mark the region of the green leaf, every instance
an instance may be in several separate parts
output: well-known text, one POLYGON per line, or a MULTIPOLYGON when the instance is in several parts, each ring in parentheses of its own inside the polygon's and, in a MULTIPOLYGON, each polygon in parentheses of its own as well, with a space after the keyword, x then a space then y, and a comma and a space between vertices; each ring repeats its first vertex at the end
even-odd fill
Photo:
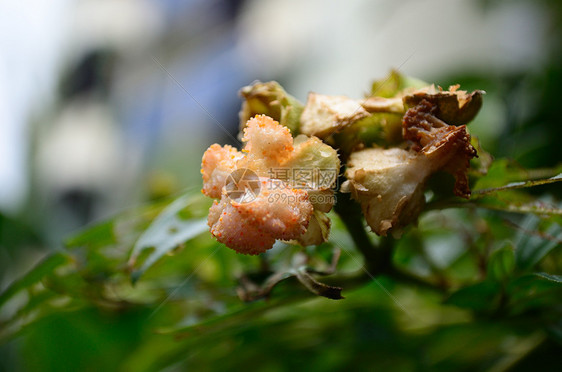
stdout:
POLYGON ((97 245, 108 245, 113 244, 117 241, 113 231, 114 227, 114 219, 111 219, 95 225, 67 239, 65 243, 66 248, 70 248, 90 245, 94 243, 97 245))
POLYGON ((544 232, 539 230, 539 226, 540 218, 533 216, 528 216, 524 222, 523 226, 519 228, 520 230, 516 239, 516 258, 517 266, 523 270, 531 268, 544 258, 550 252, 556 247, 560 247, 562 240, 562 228, 557 222, 552 222, 544 232))
POLYGON ((546 310, 549 308, 560 306, 560 299, 562 295, 562 279, 560 275, 555 275, 544 273, 535 273, 519 277, 511 281, 507 286, 507 293, 510 299, 510 309, 513 314, 521 313, 530 309, 539 309, 546 310))
POLYGON ((0 344, 7 340, 11 339, 26 327, 34 323, 46 314, 58 311, 58 304, 56 300, 60 300, 62 296, 40 284, 45 284, 45 280, 56 273, 58 268, 66 264, 70 263, 70 257, 62 253, 58 252, 48 256, 22 277, 11 284, 0 296, 0 313, 3 317, 0 320, 0 344))
POLYGON ((193 324, 181 325, 170 327, 163 327, 156 330, 158 334, 165 334, 199 336, 212 332, 220 331, 225 329, 247 321, 250 321, 270 308, 274 307, 274 305, 263 301, 259 301, 234 307, 233 309, 222 314, 211 316, 193 324))
POLYGON ((528 214, 534 214, 542 216, 562 216, 562 208, 553 204, 550 200, 538 200, 520 189, 543 185, 553 184, 562 181, 562 165, 554 168, 535 169, 531 170, 524 169, 506 159, 498 159, 493 162, 489 168, 478 165, 481 169, 471 173, 476 179, 469 201, 462 201, 458 199, 446 200, 438 200, 428 205, 426 209, 440 209, 460 207, 476 207, 513 213, 528 214))
MULTIPOLYGON (((473 188, 473 192, 477 194, 484 192, 480 190, 499 188, 502 188, 511 183, 533 181, 531 180, 546 179, 559 176, 562 171, 562 165, 553 168, 535 169, 525 169, 518 165, 507 159, 497 159, 490 166, 486 175, 479 178, 473 188)), ((513 184, 514 188, 521 188, 522 185, 513 184)), ((556 178, 552 181, 557 182, 556 178)), ((532 184, 528 187, 534 186, 532 184)))
POLYGON ((560 284, 562 284, 562 275, 555 275, 542 272, 540 273, 535 273, 535 275, 536 275, 547 280, 560 284))
POLYGON ((520 189, 560 182, 562 181, 562 173, 557 175, 546 179, 523 181, 517 182, 513 182, 503 186, 483 189, 475 190, 473 193, 473 199, 481 195, 484 195, 496 193, 502 191, 520 189))
POLYGON ((27 289, 41 280, 47 275, 52 273, 56 268, 68 262, 69 257, 61 253, 55 253, 48 256, 44 259, 30 271, 21 278, 12 283, 0 296, 0 307, 16 294, 21 291, 27 289))
POLYGON ((507 242, 504 246, 494 251, 490 256, 487 266, 488 277, 494 280, 500 281, 504 281, 509 278, 513 271, 515 266, 514 250, 512 245, 507 242))
POLYGON ((459 198, 438 200, 427 205, 426 210, 430 210, 452 208, 471 208, 475 207, 499 211, 522 214, 534 214, 540 216, 562 216, 562 209, 547 202, 535 199, 529 195, 515 190, 510 191, 505 191, 496 195, 489 195, 472 199, 469 201, 459 200, 459 198))
POLYGON ((487 280, 482 282, 461 288, 455 292, 447 299, 445 303, 448 304, 477 311, 481 311, 490 310, 497 306, 500 290, 501 288, 499 283, 487 280))
POLYGON ((400 73, 396 70, 391 70, 388 76, 383 79, 372 82, 370 97, 377 97, 390 98, 395 96, 403 90, 407 88, 413 88, 418 89, 428 85, 427 83, 417 79, 411 78, 400 73))
POLYGON ((133 248, 129 261, 129 267, 133 269, 131 275, 133 283, 137 281, 142 274, 160 258, 164 255, 170 253, 177 247, 184 243, 208 230, 206 217, 194 216, 184 211, 202 200, 188 195, 184 195, 176 200, 163 210, 147 229, 140 237, 133 248), (143 252, 149 248, 153 250, 143 257, 144 259, 139 268, 139 258, 143 252), (186 219, 187 214, 190 218, 186 219))

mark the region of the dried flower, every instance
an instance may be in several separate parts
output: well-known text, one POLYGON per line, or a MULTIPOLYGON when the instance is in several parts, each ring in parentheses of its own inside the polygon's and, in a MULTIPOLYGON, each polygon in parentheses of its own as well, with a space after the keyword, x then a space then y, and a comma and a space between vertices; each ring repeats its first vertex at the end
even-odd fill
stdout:
POLYGON ((348 180, 342 187, 343 191, 351 192, 354 198, 360 202, 367 222, 375 233, 385 236, 389 232, 400 234, 401 228, 415 221, 422 210, 425 201, 423 192, 427 178, 436 171, 443 170, 453 174, 457 178, 454 191, 457 195, 468 198, 470 194, 467 175, 470 159, 476 155, 476 150, 470 145, 470 137, 466 130, 466 126, 452 126, 435 117, 436 106, 423 99, 418 105, 408 110, 403 119, 404 139, 411 141, 411 148, 407 150, 396 148, 387 149, 379 148, 371 148, 352 153, 349 159, 345 175, 348 180))
POLYGON ((467 124, 475 117, 482 105, 482 97, 485 92, 481 90, 477 90, 470 93, 459 89, 460 85, 449 86, 449 90, 445 91, 440 87, 435 87, 435 85, 431 85, 404 96, 403 100, 405 107, 410 108, 415 106, 424 100, 432 104, 434 108, 432 113, 436 117, 451 125, 460 125, 467 124))
POLYGON ((301 117, 301 132, 308 135, 314 135, 323 138, 340 131, 347 126, 369 115, 358 101, 352 99, 345 96, 331 96, 314 93, 309 93, 307 102, 301 117))
POLYGON ((351 192, 360 203, 367 221, 374 232, 380 235, 399 234, 404 226, 415 222, 425 203, 424 191, 427 179, 438 170, 453 174, 456 181, 453 192, 459 197, 469 198, 470 192, 467 173, 470 159, 477 155, 465 126, 481 108, 483 91, 468 92, 460 90, 457 84, 447 90, 412 79, 393 71, 387 78, 373 83, 369 96, 361 100, 340 96, 332 96, 310 93, 304 107, 275 82, 256 83, 241 90, 244 101, 240 115, 245 147, 241 152, 231 147, 211 146, 204 155, 202 167, 205 195, 222 200, 213 206, 209 221, 213 235, 232 248, 244 253, 256 254, 269 249, 276 239, 295 240, 304 245, 320 244, 327 239, 331 221, 325 215, 334 205, 333 187, 339 172, 338 149, 347 163, 342 192, 351 192), (233 193, 232 187, 239 187, 240 174, 232 173, 243 169, 253 172, 254 177, 245 191, 233 193), (281 124, 264 115, 247 120, 255 114, 267 114, 279 120, 281 124), (272 192, 269 184, 276 184, 282 191, 272 192), (330 177, 319 177, 324 170, 331 170, 330 177), (303 133, 294 138, 291 133, 303 133))
POLYGON ((406 140, 412 141, 414 151, 423 153, 431 163, 435 171, 442 169, 454 175, 456 181, 454 189, 454 194, 468 199, 470 195, 467 172, 470 165, 470 159, 478 155, 470 142, 470 138, 465 125, 458 126, 450 125, 439 119, 435 115, 439 107, 423 99, 418 105, 408 110, 403 119, 403 135, 406 140))

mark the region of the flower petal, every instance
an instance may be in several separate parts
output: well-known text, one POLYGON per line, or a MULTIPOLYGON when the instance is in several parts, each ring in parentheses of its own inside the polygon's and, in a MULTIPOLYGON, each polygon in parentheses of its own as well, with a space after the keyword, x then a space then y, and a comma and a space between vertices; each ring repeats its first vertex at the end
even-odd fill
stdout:
POLYGON ((202 192, 206 195, 213 198, 220 198, 222 190, 226 179, 231 172, 236 169, 236 165, 237 161, 243 158, 243 154, 231 146, 227 145, 223 147, 217 144, 212 144, 205 152, 202 159, 202 167, 201 171, 203 179, 203 188, 202 192))
POLYGON ((264 252, 272 247, 275 241, 273 236, 257 227, 234 208, 226 195, 224 195, 219 204, 218 202, 211 207, 209 214, 208 223, 212 235, 220 242, 242 254, 256 255, 264 252))

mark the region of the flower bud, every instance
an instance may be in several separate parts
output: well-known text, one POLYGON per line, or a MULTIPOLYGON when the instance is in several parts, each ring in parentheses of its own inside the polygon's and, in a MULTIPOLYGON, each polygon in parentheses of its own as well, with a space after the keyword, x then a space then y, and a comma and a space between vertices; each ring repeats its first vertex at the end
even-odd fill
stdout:
POLYGON ((408 91, 420 89, 428 85, 428 84, 422 81, 402 74, 395 70, 391 70, 387 77, 380 80, 377 80, 372 83, 369 97, 379 97, 386 98, 401 97, 408 91))
POLYGON ((248 120, 259 114, 267 115, 286 127, 294 134, 299 133, 299 123, 301 114, 304 106, 297 99, 290 95, 283 89, 279 83, 272 81, 267 83, 256 82, 251 85, 243 87, 240 91, 240 94, 244 99, 241 110, 239 114, 240 122, 240 132, 242 133, 248 120))

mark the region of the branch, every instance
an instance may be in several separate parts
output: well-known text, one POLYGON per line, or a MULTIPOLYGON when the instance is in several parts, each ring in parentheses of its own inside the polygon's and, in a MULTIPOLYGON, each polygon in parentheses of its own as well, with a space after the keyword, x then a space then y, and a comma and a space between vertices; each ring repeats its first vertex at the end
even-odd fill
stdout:
POLYGON ((373 244, 364 226, 361 209, 358 204, 351 200, 350 194, 338 193, 338 201, 335 206, 335 210, 341 219, 349 233, 356 247, 364 257, 366 268, 373 275, 378 275, 388 273, 392 266, 392 248, 395 241, 391 238, 382 238, 379 245, 373 244))
MULTIPOLYGON (((441 292, 446 291, 448 284, 441 282, 432 282, 411 273, 405 272, 395 267, 392 261, 392 252, 395 241, 392 237, 382 237, 378 245, 373 244, 364 226, 361 209, 358 204, 351 200, 350 194, 346 194, 338 193, 338 202, 335 206, 335 210, 349 232, 356 247, 364 257, 366 268, 370 275, 376 276, 381 275, 387 275, 397 281, 422 287, 428 289, 437 290, 441 292)), ((353 281, 360 282, 364 280, 368 281, 372 279, 363 272, 353 275, 353 281)))

